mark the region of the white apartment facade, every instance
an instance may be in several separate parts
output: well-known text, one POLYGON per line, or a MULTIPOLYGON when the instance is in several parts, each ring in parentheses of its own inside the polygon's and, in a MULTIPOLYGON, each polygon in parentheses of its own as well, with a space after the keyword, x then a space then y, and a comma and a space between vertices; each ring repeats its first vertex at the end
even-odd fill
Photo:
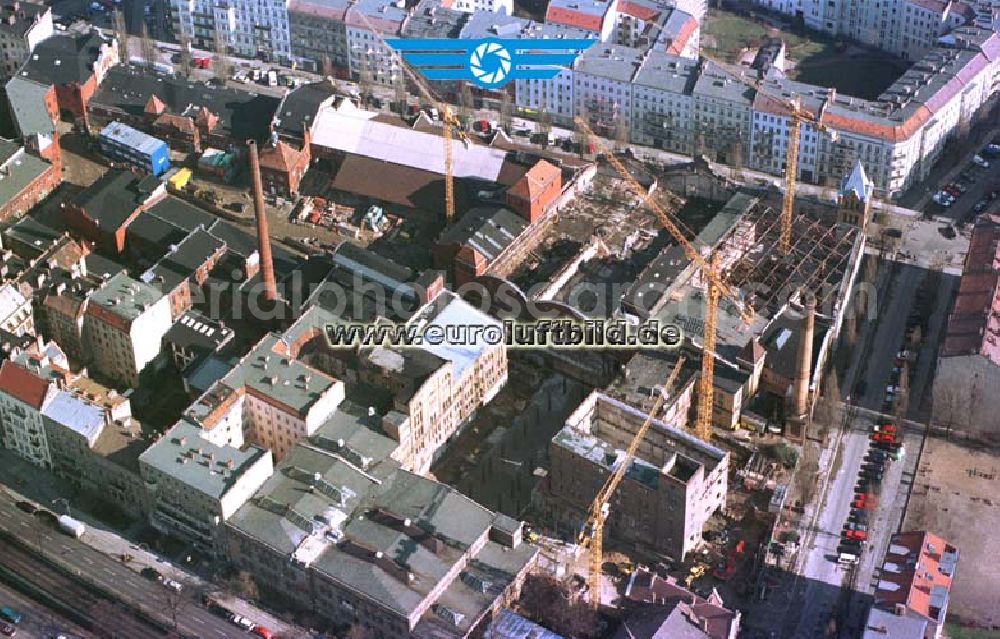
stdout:
POLYGON ((502 12, 509 16, 513 14, 513 0, 454 0, 449 8, 456 10, 470 13, 478 11, 483 11, 493 13, 498 13, 502 12))
POLYGON ((269 451, 252 445, 243 450, 228 446, 217 446, 206 439, 198 426, 182 419, 139 457, 139 470, 148 490, 151 507, 150 522, 159 531, 186 539, 202 550, 213 554, 221 549, 219 534, 225 521, 242 506, 273 473, 272 455, 269 451))
POLYGON ((51 468, 52 462, 46 436, 42 412, 44 408, 53 398, 57 392, 56 385, 11 361, 5 360, 0 368, 0 422, 4 447, 14 451, 25 460, 43 468, 51 468))
POLYGON ((31 301, 22 294, 14 283, 8 283, 0 287, 0 330, 19 336, 34 332, 34 322, 31 301))
POLYGON ((286 62, 292 59, 287 0, 238 0, 232 3, 213 0, 171 0, 171 13, 176 33, 186 33, 194 45, 201 48, 214 49, 216 38, 224 42, 231 52, 241 56, 286 62))
POLYGON ((124 274, 119 274, 109 280, 90 296, 84 319, 82 337, 85 353, 93 370, 116 383, 133 387, 138 385, 139 375, 159 357, 162 346, 162 338, 172 325, 169 299, 152 286, 133 279, 124 274))

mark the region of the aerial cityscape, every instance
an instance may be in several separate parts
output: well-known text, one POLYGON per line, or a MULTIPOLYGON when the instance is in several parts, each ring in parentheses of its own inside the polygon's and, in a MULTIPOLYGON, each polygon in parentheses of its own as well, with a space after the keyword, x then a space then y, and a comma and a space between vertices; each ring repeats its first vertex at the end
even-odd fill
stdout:
POLYGON ((1000 639, 1000 349, 1000 1, 985 0, 4 0, 0 22, 0 636, 46 639, 398 639, 1000 639))

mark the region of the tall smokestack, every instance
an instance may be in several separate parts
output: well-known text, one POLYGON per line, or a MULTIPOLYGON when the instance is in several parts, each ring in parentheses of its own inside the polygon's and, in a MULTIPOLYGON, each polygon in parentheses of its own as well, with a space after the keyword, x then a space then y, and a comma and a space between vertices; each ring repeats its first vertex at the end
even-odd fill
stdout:
POLYGON ((264 198, 257 146, 255 140, 248 140, 247 144, 249 152, 250 168, 259 248, 259 252, 265 299, 272 301, 277 300, 277 293, 275 281, 264 198))
POLYGON ((801 293, 805 315, 803 319, 802 336, 799 346, 798 360, 799 364, 794 389, 794 414, 796 418, 804 416, 808 411, 809 384, 811 375, 815 319, 816 297, 810 292, 804 289, 801 293))

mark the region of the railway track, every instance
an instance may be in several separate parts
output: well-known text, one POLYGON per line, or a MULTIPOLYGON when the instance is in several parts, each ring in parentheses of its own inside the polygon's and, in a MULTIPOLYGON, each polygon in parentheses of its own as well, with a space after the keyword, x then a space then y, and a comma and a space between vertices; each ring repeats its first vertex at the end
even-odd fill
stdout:
POLYGON ((0 569, 0 577, 11 586, 34 598, 37 593, 30 590, 35 589, 49 596, 74 617, 77 622, 98 634, 114 637, 145 639, 159 639, 165 636, 160 628, 143 620, 122 604, 100 594, 63 569, 53 566, 4 536, 0 535, 0 555, 4 556, 0 569))

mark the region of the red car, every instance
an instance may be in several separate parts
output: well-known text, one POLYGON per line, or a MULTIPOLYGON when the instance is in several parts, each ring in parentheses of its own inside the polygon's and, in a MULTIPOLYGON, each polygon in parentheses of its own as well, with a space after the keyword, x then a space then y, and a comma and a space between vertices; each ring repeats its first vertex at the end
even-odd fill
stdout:
POLYGON ((895 437, 893 433, 887 432, 878 432, 872 434, 872 440, 876 442, 883 442, 892 443, 895 441, 895 437))
POLYGON ((193 60, 194 66, 199 69, 208 69, 212 60, 208 57, 194 57, 193 60))
POLYGON ((865 540, 867 536, 865 531, 857 530, 847 530, 845 535, 848 539, 852 539, 865 540))
POLYGON ((252 633, 264 639, 273 639, 273 632, 265 626, 259 625, 253 629, 252 633))

